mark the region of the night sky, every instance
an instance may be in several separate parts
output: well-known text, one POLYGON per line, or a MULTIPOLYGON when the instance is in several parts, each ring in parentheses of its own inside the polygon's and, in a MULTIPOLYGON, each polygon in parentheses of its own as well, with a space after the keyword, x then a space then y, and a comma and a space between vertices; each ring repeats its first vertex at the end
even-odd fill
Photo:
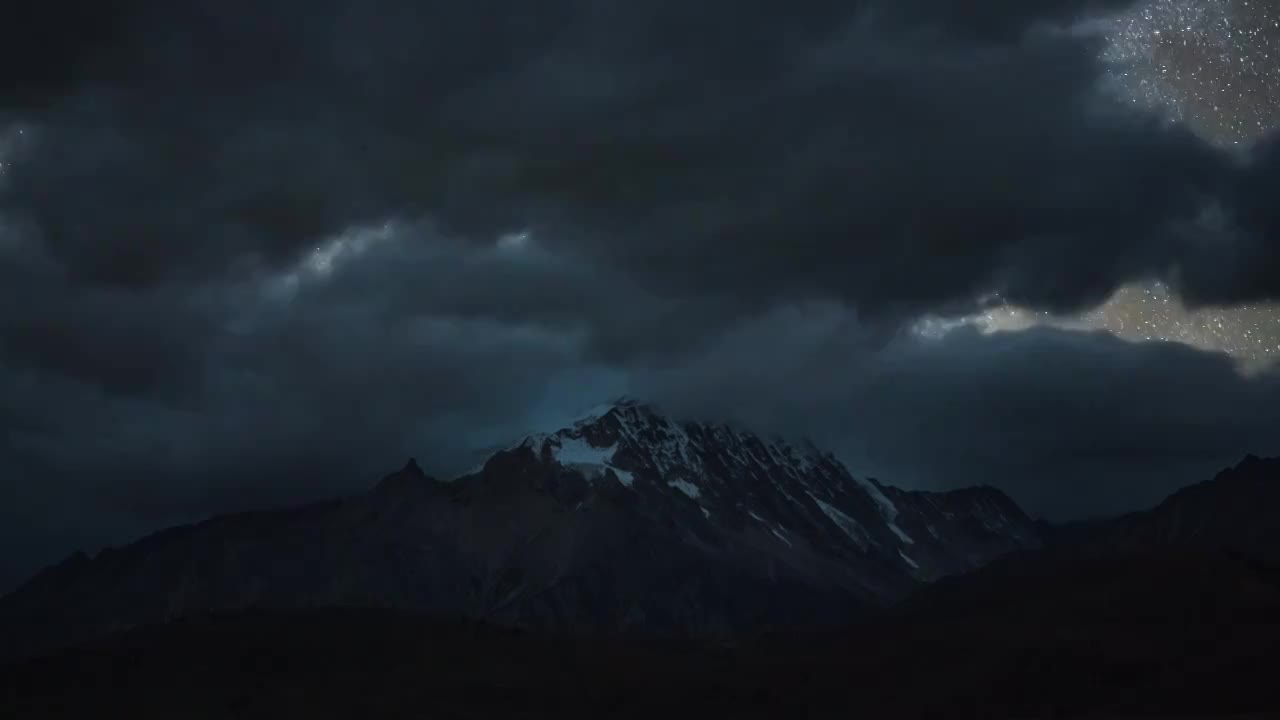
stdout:
POLYGON ((1280 14, 1274 5, 1254 0, 1221 0, 1210 2, 1186 0, 1159 0, 1137 4, 1134 9, 1116 20, 1104 58, 1118 66, 1115 71, 1133 100, 1170 113, 1176 119, 1186 123, 1212 141, 1231 145, 1250 144, 1276 129, 1280 122, 1277 98, 1280 94, 1280 14))
POLYGON ((212 514, 357 492, 413 454, 430 472, 452 478, 494 447, 623 393, 654 401, 675 414, 811 436, 861 474, 911 488, 996 484, 1036 515, 1065 520, 1139 508, 1250 453, 1280 454, 1280 141, 1280 16, 1260 0, 747 1, 477 0, 467 3, 262 0, 252 3, 51 0, 14 9, 0 38, 0 589, 61 556, 212 514))
MULTIPOLYGON (((1132 9, 1103 24, 1107 42, 1102 56, 1109 65, 1108 79, 1115 82, 1122 97, 1187 125, 1211 143, 1247 149, 1280 126, 1280 12, 1275 5, 1255 0, 1158 0, 1137 3, 1132 9)), ((1008 306, 993 308, 974 319, 989 329, 1011 329, 1046 322, 1063 326, 1103 329, 1130 340, 1181 341, 1200 348, 1228 353, 1251 369, 1280 359, 1280 309, 1269 303, 1187 309, 1163 282, 1124 285, 1110 300, 1096 308, 1073 318, 1057 318, 1008 306)))
MULTIPOLYGON (((1105 58, 1120 67, 1115 72, 1135 102, 1142 102, 1185 123, 1212 142, 1227 146, 1251 146, 1280 126, 1280 12, 1274 4, 1252 0, 1201 2, 1164 0, 1142 3, 1119 20, 1105 58)), ((1274 304, 1257 304, 1187 312, 1162 284, 1120 289, 1113 300, 1085 316, 1086 322, 1130 339, 1151 338, 1183 341, 1202 348, 1225 351, 1252 366, 1280 359, 1280 312, 1274 304)))

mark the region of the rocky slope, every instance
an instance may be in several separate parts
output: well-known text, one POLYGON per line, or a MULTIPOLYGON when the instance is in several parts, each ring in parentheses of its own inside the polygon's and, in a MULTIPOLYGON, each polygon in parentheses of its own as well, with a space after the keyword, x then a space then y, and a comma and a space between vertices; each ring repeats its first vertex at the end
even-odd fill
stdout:
POLYGON ((1232 550, 1271 562, 1280 562, 1280 483, 1280 458, 1261 458, 1250 454, 1234 467, 1222 470, 1214 478, 1178 490, 1154 508, 1092 523, 1085 523, 1042 530, 1042 537, 1056 545, 1072 547, 1081 552, 1107 553, 1178 549, 1232 550))
POLYGON ((107 631, 217 610, 342 606, 387 607, 466 616, 534 628, 650 632, 727 637, 778 627, 843 623, 868 605, 883 605, 936 578, 973 569, 1008 551, 1037 546, 1036 528, 1009 498, 989 487, 942 493, 907 492, 851 475, 833 456, 809 445, 767 438, 722 425, 675 422, 646 405, 625 401, 601 408, 552 433, 534 435, 490 458, 477 472, 447 483, 428 478, 413 461, 360 497, 286 510, 219 517, 197 525, 166 530, 124 548, 71 557, 0 601, 0 645, 14 653, 30 652, 107 631))

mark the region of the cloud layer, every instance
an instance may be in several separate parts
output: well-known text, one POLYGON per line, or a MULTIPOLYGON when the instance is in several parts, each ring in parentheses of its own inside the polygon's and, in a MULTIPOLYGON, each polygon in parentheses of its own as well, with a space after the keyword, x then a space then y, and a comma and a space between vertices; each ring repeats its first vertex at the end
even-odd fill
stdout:
POLYGON ((1271 142, 1244 161, 1114 99, 1102 88, 1097 39, 1074 28, 1076 19, 1124 8, 1127 2, 905 2, 674 2, 445 3, 263 0, 254 3, 60 2, 28 4, 0 48, 0 251, 0 462, 6 470, 2 523, 31 550, 0 559, 0 583, 68 549, 220 510, 324 495, 358 486, 411 451, 442 473, 464 466, 480 448, 598 395, 631 388, 691 414, 717 414, 813 433, 887 480, 933 486, 993 481, 1044 512, 1076 516, 1145 501, 1187 474, 1265 445, 1274 422, 1275 377, 1240 378, 1223 358, 1174 347, 1047 331, 1005 336, 958 334, 930 344, 898 332, 921 313, 969 311, 986 294, 1057 311, 1091 306, 1127 280, 1163 277, 1195 303, 1277 298, 1280 147, 1271 142))

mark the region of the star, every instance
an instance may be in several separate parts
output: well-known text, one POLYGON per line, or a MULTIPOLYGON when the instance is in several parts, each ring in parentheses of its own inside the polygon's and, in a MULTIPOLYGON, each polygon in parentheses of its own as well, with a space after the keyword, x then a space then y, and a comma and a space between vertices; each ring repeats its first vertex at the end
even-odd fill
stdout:
MULTIPOLYGON (((1109 81, 1125 100, 1185 124, 1208 141, 1225 148, 1246 149, 1266 134, 1280 130, 1280 12, 1274 4, 1253 0, 1149 0, 1104 24, 1107 42, 1101 58, 1109 72, 1109 81)), ((967 319, 987 331, 1010 331, 1043 324, 1075 329, 1106 330, 1128 340, 1182 342, 1202 349, 1229 353, 1249 369, 1280 361, 1280 305, 1262 304, 1229 308, 1187 309, 1170 288, 1160 283, 1124 285, 1103 305, 1075 317, 1061 318, 1005 305, 967 319)))
POLYGON ((1280 127, 1280 14, 1273 5, 1255 0, 1152 0, 1116 19, 1109 33, 1109 45, 1103 57, 1133 101, 1170 114, 1214 142, 1225 145, 1249 144, 1280 127))

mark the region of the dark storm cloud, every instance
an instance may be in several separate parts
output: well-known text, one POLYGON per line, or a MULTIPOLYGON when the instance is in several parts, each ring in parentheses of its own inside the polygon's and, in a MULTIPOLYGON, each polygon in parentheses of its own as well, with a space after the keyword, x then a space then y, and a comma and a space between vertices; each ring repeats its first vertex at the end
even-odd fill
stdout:
POLYGON ((823 309, 787 309, 738 329, 722 345, 680 368, 643 375, 636 385, 675 412, 710 418, 732 417, 767 431, 808 434, 840 455, 850 467, 894 484, 942 489, 974 484, 996 484, 1031 511, 1057 519, 1116 513, 1151 505, 1182 485, 1204 480, 1249 452, 1280 453, 1280 375, 1274 372, 1243 378, 1227 357, 1172 343, 1131 344, 1104 333, 1077 333, 1048 329, 984 336, 973 330, 955 331, 938 341, 904 336, 887 345, 869 344, 847 313, 829 306, 823 309))
POLYGON ((1088 17, 1122 10, 1134 4, 1134 0, 1038 0, 1029 2, 1016 0, 998 0, 977 4, 959 0, 909 0, 890 5, 886 10, 900 12, 904 21, 918 23, 929 22, 951 30, 964 29, 979 37, 999 39, 1014 39, 1028 27, 1038 22, 1070 23, 1088 17))
POLYGON ((1013 301, 1065 309, 1100 300, 1117 284, 1138 275, 1167 273, 1189 257, 1182 244, 1167 240, 1170 224, 1193 221, 1199 200, 1229 186, 1231 163, 1187 133, 1101 101, 1094 40, 1035 28, 1038 20, 1067 20, 1123 2, 996 3, 977 10, 949 0, 896 3, 764 3, 589 3, 560 0, 531 9, 495 0, 472 4, 318 2, 300 8, 275 0, 238 8, 212 3, 131 3, 102 24, 115 34, 83 45, 44 84, 43 111, 20 114, 39 129, 31 150, 16 157, 3 207, 39 227, 52 255, 82 281, 134 286, 221 273, 238 262, 288 263, 325 233, 391 216, 430 216, 470 236, 535 226, 544 238, 601 263, 624 266, 655 293, 694 296, 713 290, 760 302, 801 297, 836 298, 893 318, 997 290, 1013 301))
POLYGON ((1280 201, 1280 138, 1270 138, 1257 149, 1237 178, 1230 204, 1223 209, 1228 221, 1218 223, 1225 231, 1205 233, 1198 238, 1193 250, 1201 261, 1185 264, 1179 286, 1193 303, 1226 304, 1239 300, 1274 299, 1280 296, 1280 201))
POLYGON ((6 9, 6 22, 0 30, 0 81, 5 105, 36 106, 61 93, 74 92, 92 71, 92 64, 100 60, 117 42, 117 34, 128 30, 133 11, 143 3, 130 0, 104 3, 91 0, 50 0, 46 2, 18 4, 6 9))
MULTIPOLYGON (((462 428, 496 422, 540 399, 543 381, 562 370, 573 370, 582 352, 582 333, 569 323, 560 328, 491 317, 459 293, 451 305, 419 308, 409 296, 416 284, 442 282, 478 260, 453 243, 428 239, 421 231, 387 227, 346 233, 324 243, 321 252, 287 271, 258 275, 219 287, 216 297, 199 302, 175 289, 157 291, 134 309, 106 305, 101 313, 58 325, 67 335, 47 331, 52 351, 32 358, 47 343, 12 332, 14 352, 5 353, 7 417, 28 419, 31 432, 16 438, 27 450, 44 449, 62 465, 84 469, 116 456, 178 470, 188 466, 204 467, 338 453, 366 462, 359 449, 393 453, 430 440, 422 427, 457 420, 462 428), (147 380, 171 370, 184 380, 162 386, 116 383, 111 372, 91 372, 112 360, 147 380), (200 309, 208 321, 199 327, 164 327, 128 310, 146 309, 176 325, 193 318, 174 304, 181 299, 200 309), (405 236, 418 243, 418 250, 404 254, 405 236), (64 354, 54 341, 80 343, 64 354), (177 348, 173 357, 157 349, 177 348), (151 342, 137 349, 129 341, 151 342), (73 362, 77 348, 86 355, 73 362)), ((461 450, 443 448, 442 457, 461 450)))
MULTIPOLYGON (((356 285, 362 262, 376 263, 379 252, 392 255, 397 241, 389 234, 380 246, 372 246, 325 269, 315 263, 221 287, 216 302, 203 309, 211 323, 198 329, 147 324, 167 306, 175 322, 185 316, 173 303, 187 298, 175 289, 149 298, 150 316, 135 318, 108 304, 101 314, 49 329, 78 348, 55 347, 39 358, 29 354, 44 344, 14 333, 5 339, 24 353, 5 351, 0 369, 0 456, 4 464, 3 526, 23 529, 27 541, 17 555, 0 560, 0 576, 9 581, 77 545, 90 549, 172 523, 194 520, 215 512, 293 502, 359 490, 413 454, 433 473, 459 473, 481 447, 537 420, 529 411, 544 402, 548 381, 582 373, 580 341, 572 332, 458 314, 421 313, 403 304, 402 289, 430 277, 430 262, 415 262, 399 274, 356 285), (177 358, 155 350, 168 347, 182 350, 177 358), (152 342, 140 348, 127 345, 131 339, 152 342), (128 368, 123 375, 102 368, 128 368), (92 353, 72 361, 76 351, 92 353)), ((435 259, 450 261, 448 250, 435 259)))
MULTIPOLYGON (((664 377, 685 358, 773 358, 796 379, 868 372, 893 381, 853 388, 895 420, 865 431, 896 460, 927 430, 956 433, 939 457, 973 460, 956 449, 992 439, 1021 412, 1038 412, 1012 400, 1052 366, 1005 341, 955 340, 926 358, 871 343, 841 350, 841 334, 872 332, 841 321, 785 354, 791 335, 742 334, 780 304, 818 299, 843 303, 884 328, 924 310, 968 306, 982 292, 1061 309, 1099 300, 1124 279, 1174 270, 1204 299, 1271 292, 1259 268, 1269 267, 1276 220, 1267 195, 1274 158, 1244 170, 1182 129, 1163 127, 1100 96, 1095 41, 1043 26, 1122 2, 800 2, 466 2, 66 2, 28 3, 0 46, 0 456, 6 470, 0 524, 54 549, 76 538, 112 538, 219 510, 348 490, 414 451, 429 469, 457 467, 472 445, 493 442, 546 412, 576 376, 612 389, 619 376, 664 377), (889 412, 912 382, 954 399, 919 428, 889 412), (1246 226, 1211 253, 1198 227, 1200 199, 1213 198, 1246 226), (1008 402, 981 423, 966 422, 985 396, 956 394, 976 376, 1008 402), (1033 363, 1019 375, 1002 371, 1013 361, 1033 363), (972 374, 944 367, 949 352, 972 374), (497 240, 527 229, 527 244, 497 240)), ((1051 414, 1025 454, 1079 451, 1079 441, 1054 447, 1051 414)), ((1235 392, 1236 386, 1191 358, 1171 366, 1235 392)), ((817 397, 802 382, 795 400, 764 392, 781 407, 817 397)), ((1074 390, 1081 399, 1110 391, 1109 382, 1074 390)), ((922 483, 944 464, 914 466, 922 483)), ((830 404, 813 419, 847 417, 830 404)), ((1107 345, 1116 363, 1129 351, 1107 345)))
POLYGON ((481 88, 449 110, 502 145, 504 206, 527 206, 533 218, 544 212, 549 236, 602 262, 622 264, 664 292, 691 295, 712 290, 759 298, 831 297, 852 303, 867 313, 900 315, 998 290, 1014 300, 1063 309, 1102 299, 1122 280, 1175 265, 1183 250, 1166 238, 1171 223, 1191 221, 1201 196, 1214 194, 1229 173, 1226 159, 1185 131, 1101 102, 1094 48, 1078 38, 1050 33, 1004 41, 979 41, 925 29, 893 33, 869 10, 787 44, 736 46, 737 23, 688 45, 645 48, 645 19, 582 33, 603 40, 568 46, 507 82, 481 88))

